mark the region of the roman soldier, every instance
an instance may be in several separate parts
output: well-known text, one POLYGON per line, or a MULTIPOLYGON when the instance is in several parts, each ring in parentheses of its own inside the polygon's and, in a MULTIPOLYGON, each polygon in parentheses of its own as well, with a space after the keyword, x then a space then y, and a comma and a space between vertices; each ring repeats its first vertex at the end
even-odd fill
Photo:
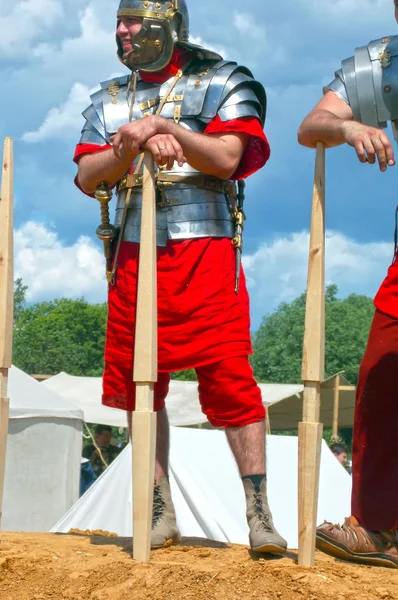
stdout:
MULTIPOLYGON (((371 328, 366 351, 360 367, 355 411, 352 471, 353 480, 352 497, 352 513, 342 526, 326 522, 317 529, 317 547, 336 557, 369 564, 398 567, 398 489, 396 483, 398 475, 398 454, 396 442, 396 430, 398 422, 398 406, 395 376, 398 365, 398 275, 397 244, 395 244, 394 260, 375 298, 376 310, 371 328)), ((398 36, 385 36, 355 50, 354 56, 342 61, 341 69, 336 72, 334 80, 324 88, 324 96, 302 123, 299 130, 299 143, 314 148, 319 141, 329 147, 347 143, 354 148, 361 163, 373 164, 377 161, 382 172, 395 165, 394 152, 384 128, 391 123, 395 139, 398 140, 398 36)), ((394 2, 397 22, 398 20, 398 3, 394 2)))
POLYGON ((134 410, 135 390, 132 377, 142 185, 142 151, 151 151, 156 165, 158 332, 158 379, 155 385, 154 408, 157 412, 157 446, 151 547, 158 548, 180 539, 168 479, 169 429, 165 404, 171 372, 191 368, 196 369, 201 407, 212 426, 224 428, 241 475, 246 496, 251 548, 257 552, 286 552, 286 542, 275 529, 267 500, 265 464, 265 409, 248 360, 251 349, 248 293, 240 259, 243 218, 241 181, 265 165, 271 152, 263 130, 266 106, 265 90, 248 69, 189 42, 188 12, 185 0, 122 0, 117 13, 116 43, 118 57, 128 70, 125 75, 103 82, 83 114, 85 121, 74 159, 78 165, 77 185, 87 194, 94 195, 102 181, 114 188, 117 195, 115 224, 118 232, 109 269, 109 311, 106 337, 103 403, 130 412, 134 410))

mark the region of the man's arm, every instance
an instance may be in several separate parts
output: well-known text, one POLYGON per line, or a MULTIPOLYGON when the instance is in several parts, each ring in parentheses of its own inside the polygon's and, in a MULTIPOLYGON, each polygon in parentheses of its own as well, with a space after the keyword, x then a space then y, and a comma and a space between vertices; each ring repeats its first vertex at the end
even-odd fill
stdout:
MULTIPOLYGON (((249 136, 245 134, 217 134, 207 135, 193 132, 160 116, 152 116, 141 120, 146 121, 152 120, 155 125, 157 134, 172 135, 182 148, 185 159, 192 167, 204 173, 224 179, 228 179, 235 171, 238 166, 247 145, 249 136)), ((130 123, 121 127, 112 139, 113 148, 116 158, 121 159, 123 148, 133 152, 149 139, 141 140, 135 127, 135 123, 130 123)))
MULTIPOLYGON (((78 166, 78 182, 83 191, 88 194, 93 193, 100 182, 105 181, 112 186, 127 172, 137 155, 142 152, 144 143, 157 133, 157 118, 154 116, 135 121, 126 125, 118 130, 128 128, 130 135, 130 139, 124 139, 122 144, 119 145, 117 154, 114 148, 97 153, 85 155, 80 158, 78 166)), ((118 134, 111 139, 113 140, 118 134)))
POLYGON ((368 126, 353 120, 353 114, 350 106, 330 90, 314 108, 304 120, 298 131, 298 140, 300 144, 315 149, 317 142, 323 142, 327 147, 331 147, 346 143, 355 149, 360 162, 374 164, 377 157, 381 171, 385 171, 387 167, 395 164, 393 149, 388 137, 383 130, 368 126))
POLYGON ((123 177, 130 167, 136 156, 134 153, 126 153, 122 150, 120 159, 116 158, 112 148, 94 153, 81 156, 78 163, 78 181, 81 188, 86 194, 90 194, 94 193, 97 186, 101 181, 105 181, 112 187, 123 177))
POLYGON ((344 128, 346 122, 353 120, 353 114, 349 105, 340 98, 334 92, 329 91, 306 117, 300 126, 298 133, 298 140, 300 144, 308 147, 315 148, 318 142, 323 142, 326 146, 331 147, 345 143, 344 128))
POLYGON ((165 119, 161 126, 161 132, 173 135, 183 148, 184 156, 189 164, 194 168, 204 173, 218 177, 222 179, 229 179, 237 169, 247 145, 249 137, 247 134, 239 134, 235 133, 206 135, 190 131, 179 125, 165 119))

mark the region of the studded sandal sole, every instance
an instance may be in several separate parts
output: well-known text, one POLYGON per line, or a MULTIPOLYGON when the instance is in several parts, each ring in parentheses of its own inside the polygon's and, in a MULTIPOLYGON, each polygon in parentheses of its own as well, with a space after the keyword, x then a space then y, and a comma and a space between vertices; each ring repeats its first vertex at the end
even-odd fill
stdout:
POLYGON ((398 568, 398 561, 393 558, 387 557, 389 555, 377 553, 361 554, 352 552, 342 545, 341 545, 336 542, 332 542, 330 539, 319 532, 316 536, 316 548, 334 557, 352 562, 355 562, 370 565, 394 568, 398 568))

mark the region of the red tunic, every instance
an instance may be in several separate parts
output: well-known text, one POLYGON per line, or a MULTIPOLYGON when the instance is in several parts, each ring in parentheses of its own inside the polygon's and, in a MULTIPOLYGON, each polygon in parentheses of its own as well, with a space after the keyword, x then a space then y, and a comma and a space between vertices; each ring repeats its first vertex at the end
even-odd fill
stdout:
MULTIPOLYGON (((169 240, 166 247, 158 247, 157 257, 158 311, 158 371, 169 372, 213 363, 228 357, 246 356, 251 353, 249 299, 244 275, 242 270, 239 294, 235 294, 235 252, 229 238, 200 238, 185 240, 169 240)), ((105 360, 132 370, 134 341, 136 288, 139 244, 123 241, 119 255, 116 286, 109 288, 108 300, 109 304, 105 360)), ((217 116, 207 127, 204 133, 208 135, 219 133, 244 133, 250 136, 247 146, 240 163, 232 179, 243 179, 263 167, 270 155, 269 145, 259 121, 253 117, 224 122, 217 116)), ((78 144, 74 157, 76 163, 83 154, 100 151, 110 147, 78 144)))
POLYGON ((398 255, 396 255, 393 264, 389 267, 387 275, 380 287, 375 299, 375 305, 378 310, 390 316, 398 319, 398 255))
MULTIPOLYGON (((352 513, 365 528, 372 531, 398 530, 398 455, 397 434, 398 412, 396 373, 398 369, 398 319, 376 310, 372 324, 365 354, 360 367, 355 406, 353 449, 353 464, 352 513)), ((383 298, 383 307, 390 311, 397 313, 395 298, 386 294, 383 298)), ((397 288, 397 280, 395 280, 395 291, 397 288)))

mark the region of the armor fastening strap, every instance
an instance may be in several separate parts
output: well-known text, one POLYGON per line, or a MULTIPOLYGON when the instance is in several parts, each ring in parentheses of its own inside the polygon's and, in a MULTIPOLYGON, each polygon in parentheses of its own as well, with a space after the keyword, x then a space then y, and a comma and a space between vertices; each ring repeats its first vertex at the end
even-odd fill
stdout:
MULTIPOLYGON (((235 225, 235 235, 231 241, 235 249, 236 258, 235 271, 235 292, 237 295, 239 291, 240 271, 242 255, 243 241, 242 237, 244 225, 244 221, 246 217, 243 209, 243 205, 245 197, 244 190, 245 192, 245 182, 241 180, 238 183, 238 195, 231 194, 229 198, 233 209, 233 218, 235 225)), ((234 192, 236 193, 236 188, 234 188, 234 192)))
MULTIPOLYGON (((132 192, 132 188, 130 187, 127 192, 125 205, 123 211, 122 219, 116 248, 110 280, 111 285, 115 285, 115 281, 119 252, 124 230, 132 192)), ((179 80, 183 76, 183 71, 179 70, 175 76, 169 88, 161 101, 155 114, 160 115, 165 103, 179 80)), ((139 173, 143 164, 144 157, 144 153, 142 153, 137 163, 135 175, 138 177, 139 173)), ((130 112, 130 123, 132 116, 132 108, 134 101, 134 96, 131 101, 130 112)), ((134 90, 135 92, 135 85, 134 90)))

